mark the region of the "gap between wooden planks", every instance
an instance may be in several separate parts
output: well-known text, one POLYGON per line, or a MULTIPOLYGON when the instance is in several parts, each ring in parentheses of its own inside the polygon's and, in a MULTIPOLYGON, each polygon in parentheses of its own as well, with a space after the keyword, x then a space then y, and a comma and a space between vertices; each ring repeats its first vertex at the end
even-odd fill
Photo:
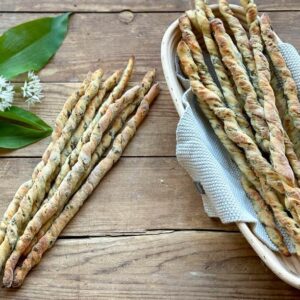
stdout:
MULTIPOLYGON (((73 236, 100 235, 120 232, 124 233, 139 232, 143 233, 148 230, 173 229, 195 229, 218 230, 237 230, 235 225, 225 226, 218 221, 207 217, 202 208, 201 196, 197 192, 191 179, 178 164, 175 158, 158 158, 141 157, 137 158, 122 158, 118 164, 110 171, 64 232, 65 236, 73 236)), ((1 160, 0 179, 1 198, 0 207, 0 215, 2 215, 20 184, 29 179, 33 169, 40 159, 34 158, 7 158, 1 160)))
POLYGON ((183 232, 163 232, 142 236, 93 238, 76 240, 59 240, 56 244, 45 256, 41 263, 27 278, 22 288, 18 290, 0 290, 0 299, 29 299, 65 299, 176 299, 180 300, 205 299, 294 299, 300 296, 300 291, 291 288, 280 280, 267 269, 241 236, 236 233, 229 233, 225 234, 212 232, 181 231, 183 232))
MULTIPOLYGON (((162 71, 160 57, 160 45, 163 34, 169 24, 181 15, 180 13, 136 13, 132 21, 128 24, 124 24, 120 19, 118 14, 110 14, 106 13, 100 14, 94 13, 88 14, 76 13, 71 18, 69 32, 62 46, 48 65, 39 73, 43 82, 81 82, 89 70, 95 70, 98 66, 102 66, 107 72, 117 69, 126 64, 126 60, 134 53, 136 57, 136 71, 133 80, 137 81, 144 75, 148 68, 155 67, 158 73, 157 80, 164 81, 164 77, 162 71)), ((300 17, 300 12, 272 12, 270 14, 274 28, 283 41, 289 42, 293 43, 296 48, 300 49, 300 38, 298 34, 300 31, 300 24, 298 21, 300 17)), ((10 27, 26 20, 48 15, 50 14, 28 13, 6 13, 1 16, 0 28, 0 32, 2 32, 10 27)))

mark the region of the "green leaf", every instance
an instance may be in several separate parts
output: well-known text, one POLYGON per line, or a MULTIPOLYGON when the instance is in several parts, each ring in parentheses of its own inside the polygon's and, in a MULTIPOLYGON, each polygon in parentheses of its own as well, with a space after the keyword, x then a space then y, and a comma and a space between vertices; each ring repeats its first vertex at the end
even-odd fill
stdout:
POLYGON ((50 135, 53 129, 37 116, 30 112, 18 107, 12 106, 10 109, 0 113, 0 148, 11 149, 17 149, 28 145, 36 142, 50 135))
POLYGON ((8 79, 31 70, 38 71, 43 67, 56 52, 62 43, 66 35, 68 28, 68 22, 70 13, 66 13, 55 17, 51 17, 41 18, 21 24, 6 31, 0 38, 0 74, 8 79))

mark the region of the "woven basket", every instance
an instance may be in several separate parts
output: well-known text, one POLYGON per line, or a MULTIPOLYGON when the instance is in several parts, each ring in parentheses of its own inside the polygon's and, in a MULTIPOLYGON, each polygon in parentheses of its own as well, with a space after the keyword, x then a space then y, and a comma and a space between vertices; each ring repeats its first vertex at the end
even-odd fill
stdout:
MULTIPOLYGON (((248 224, 240 222, 237 225, 239 229, 253 249, 262 260, 277 276, 290 285, 296 288, 300 289, 300 259, 295 255, 288 257, 284 257, 283 255, 273 252, 260 241, 252 232, 248 224)), ((178 25, 178 19, 169 26, 164 35, 161 46, 161 58, 163 70, 168 87, 174 104, 179 115, 182 116, 184 109, 181 101, 184 91, 176 76, 175 67, 175 60, 176 48, 181 36, 181 35, 178 25)), ((230 5, 234 13, 239 19, 243 25, 247 28, 246 22, 242 7, 234 5, 230 5)), ((218 5, 210 5, 216 16, 221 17, 219 12, 218 5)))

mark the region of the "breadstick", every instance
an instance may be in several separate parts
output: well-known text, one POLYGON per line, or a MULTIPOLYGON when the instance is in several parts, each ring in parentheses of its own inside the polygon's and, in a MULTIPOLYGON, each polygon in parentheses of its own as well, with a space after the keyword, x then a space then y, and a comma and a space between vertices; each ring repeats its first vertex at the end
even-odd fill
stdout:
MULTIPOLYGON (((19 204, 22 199, 31 187, 34 181, 41 170, 44 166, 44 161, 42 160, 36 167, 33 172, 32 177, 30 180, 22 184, 5 212, 0 224, 0 244, 2 243, 5 235, 7 226, 9 222, 18 209, 19 208, 19 204)), ((57 139, 59 137, 68 117, 68 113, 72 110, 78 100, 83 94, 87 87, 90 81, 91 77, 91 73, 89 73, 84 81, 80 87, 78 91, 74 92, 66 101, 62 110, 57 117, 56 122, 55 128, 52 134, 52 140, 46 151, 50 153, 53 144, 57 139)), ((47 156, 44 160, 46 161, 47 156)))
POLYGON ((127 145, 134 135, 138 127, 148 113, 150 105, 157 96, 159 92, 158 84, 155 84, 142 101, 135 115, 129 120, 124 128, 114 141, 111 149, 103 160, 95 167, 85 183, 73 197, 56 220, 54 222, 51 227, 47 232, 34 247, 28 256, 24 261, 21 267, 17 267, 13 282, 13 287, 17 287, 21 285, 29 271, 36 265, 39 263, 44 253, 53 246, 57 238, 68 223, 75 215, 88 197, 93 191, 102 179, 113 166, 118 161, 127 145))
MULTIPOLYGON (((196 66, 192 67, 194 64, 190 56, 188 47, 182 42, 180 42, 178 48, 178 53, 182 63, 185 67, 185 73, 189 75, 192 89, 198 98, 206 102, 210 108, 224 123, 224 129, 229 138, 245 151, 245 154, 250 164, 257 174, 261 174, 265 176, 269 184, 277 191, 281 193, 283 189, 286 195, 285 200, 286 205, 294 217, 298 217, 299 212, 297 206, 299 203, 299 195, 297 195, 298 190, 287 187, 278 180, 278 175, 274 172, 269 164, 262 155, 254 142, 247 135, 242 132, 237 123, 233 112, 225 106, 217 96, 217 95, 206 89, 201 83, 195 72, 196 66)), ((287 219, 287 215, 281 209, 281 219, 277 220, 284 226, 296 243, 300 242, 300 236, 298 236, 300 229, 293 227, 292 218, 287 219)))
MULTIPOLYGON (((240 102, 236 97, 233 87, 231 83, 231 79, 228 78, 227 73, 223 64, 216 44, 211 34, 210 25, 203 11, 199 10, 200 11, 196 11, 197 20, 201 28, 206 47, 210 55, 212 61, 219 81, 222 88, 223 94, 227 104, 232 110, 236 113, 238 122, 241 127, 249 136, 253 137, 253 133, 245 116, 240 102)), ((186 19, 183 18, 181 27, 191 36, 191 32, 189 24, 186 19)))
POLYGON ((198 23, 197 20, 196 16, 196 12, 193 10, 189 10, 185 12, 189 19, 192 24, 193 28, 195 28, 197 32, 197 33, 201 34, 201 28, 198 23))
MULTIPOLYGON (((77 185, 75 190, 77 191, 78 189, 89 174, 95 165, 103 155, 106 150, 110 145, 112 141, 121 128, 122 128, 128 117, 136 108, 141 102, 145 95, 149 90, 154 80, 155 74, 155 69, 151 69, 153 70, 148 71, 144 77, 141 83, 141 88, 138 93, 137 98, 133 103, 126 107, 126 108, 121 114, 114 122, 112 126, 108 132, 104 136, 101 142, 92 156, 92 160, 90 165, 84 175, 80 180, 77 185)), ((55 219, 60 213, 63 207, 59 207, 57 212, 41 229, 32 241, 31 245, 27 248, 26 253, 32 249, 38 239, 45 234, 46 231, 48 230, 55 219)))
POLYGON ((61 168, 58 175, 55 177, 55 184, 54 182, 51 189, 50 189, 48 197, 51 197, 59 186, 62 181, 73 165, 68 158, 74 148, 81 150, 76 148, 79 141, 84 132, 88 127, 93 120, 97 110, 102 103, 105 94, 109 91, 116 85, 120 78, 122 70, 118 70, 109 77, 106 80, 99 89, 98 93, 90 103, 84 115, 84 116, 76 130, 74 134, 71 138, 68 144, 65 148, 62 156, 61 163, 61 168))
POLYGON ((115 103, 111 104, 92 132, 90 141, 83 145, 79 155, 77 163, 73 166, 72 170, 68 173, 57 190, 56 191, 51 199, 42 206, 28 223, 23 233, 18 240, 13 252, 6 263, 5 272, 8 276, 5 276, 5 281, 12 273, 18 260, 22 254, 30 244, 31 241, 45 223, 56 213, 57 209, 60 204, 64 205, 68 201, 70 196, 74 193, 74 189, 88 167, 91 161, 92 155, 96 149, 100 142, 104 133, 115 118, 123 109, 133 101, 140 88, 138 85, 127 91, 120 99, 118 99, 115 103))
POLYGON ((32 210, 33 206, 39 207, 38 203, 42 201, 46 192, 46 183, 56 169, 60 162, 60 155, 63 149, 73 132, 76 128, 80 121, 90 100, 95 96, 98 91, 101 79, 103 73, 102 70, 98 70, 92 75, 94 76, 87 90, 77 103, 71 114, 71 115, 62 131, 61 135, 54 145, 47 163, 41 171, 31 188, 21 202, 18 210, 9 223, 7 229, 7 233, 4 240, 0 246, 0 269, 2 269, 6 260, 14 248, 18 238, 22 233, 25 226, 32 216, 32 210))
MULTIPOLYGON (((273 188, 280 193, 285 192, 285 200, 286 206, 290 211, 294 218, 297 220, 299 215, 299 210, 297 206, 299 205, 299 193, 298 189, 292 188, 281 182, 278 177, 278 174, 274 172, 271 166, 268 162, 262 155, 255 142, 244 133, 237 124, 234 113, 222 103, 218 96, 204 87, 199 78, 196 72, 197 68, 193 61, 187 45, 181 41, 178 46, 177 51, 185 72, 189 77, 192 89, 198 99, 203 99, 218 118, 224 122, 224 128, 227 135, 231 140, 244 150, 247 159, 256 173, 265 176, 268 183, 273 188)), ((288 222, 285 215, 281 214, 282 218, 277 220, 284 226, 296 243, 300 242, 300 228, 292 228, 291 222, 288 222)))
POLYGON ((267 59, 263 53, 263 44, 261 38, 260 29, 257 20, 257 10, 255 5, 247 5, 246 14, 249 26, 250 38, 256 69, 259 88, 262 92, 264 113, 269 130, 270 136, 270 156, 274 169, 285 182, 290 186, 295 186, 295 180, 293 171, 285 154, 285 134, 278 111, 276 107, 276 102, 275 95, 270 83, 271 75, 267 59))
POLYGON ((270 209, 266 204, 264 200, 254 186, 249 182, 245 176, 241 176, 241 182, 243 187, 245 191, 252 203, 254 209, 260 221, 264 226, 267 233, 271 240, 278 248, 280 252, 286 256, 288 256, 289 252, 285 244, 282 236, 279 230, 277 229, 273 214, 270 209))
POLYGON ((294 126, 298 129, 300 129, 300 105, 299 100, 297 94, 297 88, 295 82, 292 77, 291 73, 287 66, 283 57, 278 47, 275 35, 271 27, 269 18, 265 13, 261 17, 261 31, 263 40, 264 40, 267 52, 277 72, 283 83, 283 91, 286 97, 287 101, 288 111, 292 119, 294 126))
POLYGON ((262 95, 258 85, 257 78, 257 73, 253 55, 249 39, 246 31, 240 22, 238 18, 234 16, 234 14, 231 9, 227 0, 219 0, 219 9, 222 15, 227 22, 236 40, 237 46, 244 60, 246 66, 249 72, 250 78, 253 85, 257 94, 259 99, 261 99, 262 95))
POLYGON ((237 59, 235 54, 232 48, 233 43, 229 35, 225 31, 222 21, 219 19, 215 19, 211 21, 212 28, 215 34, 215 38, 219 46, 219 49, 223 57, 223 61, 231 73, 236 85, 238 92, 242 95, 245 100, 245 110, 256 133, 255 136, 258 143, 262 149, 267 152, 269 151, 269 130, 265 118, 263 109, 258 101, 257 96, 248 76, 246 70, 237 63, 237 59))
POLYGON ((8 207, 3 216, 0 226, 0 243, 2 243, 6 233, 6 229, 9 222, 18 209, 21 201, 31 187, 32 185, 32 181, 30 180, 21 185, 14 196, 13 201, 11 201, 8 207))
POLYGON ((81 138, 77 144, 75 149, 72 151, 64 164, 59 176, 57 177, 53 186, 49 192, 48 197, 52 197, 58 187, 64 178, 68 171, 70 171, 72 167, 76 162, 80 151, 84 143, 88 142, 88 141, 95 126, 99 121, 106 111, 110 104, 120 97, 124 91, 128 83, 132 73, 134 64, 134 57, 131 57, 129 60, 127 65, 118 83, 109 96, 104 102, 96 114, 94 118, 90 123, 88 127, 84 132, 81 138))
POLYGON ((93 119, 95 115, 97 110, 102 103, 103 100, 106 93, 113 89, 117 84, 122 74, 122 70, 117 70, 102 83, 100 88, 96 96, 92 100, 89 105, 84 115, 82 120, 79 125, 63 152, 63 157, 66 158, 62 161, 62 165, 65 160, 72 151, 76 146, 86 128, 87 128, 93 119))
MULTIPOLYGON (((265 176, 270 185, 277 191, 282 192, 282 183, 278 181, 278 177, 269 164, 261 154, 255 143, 240 129, 235 119, 234 113, 223 104, 217 96, 217 95, 205 88, 201 83, 195 72, 196 68, 190 56, 188 47, 181 41, 178 46, 177 52, 181 61, 183 66, 185 66, 185 72, 190 79, 192 89, 198 99, 201 99, 206 102, 209 107, 224 123, 224 129, 229 138, 245 151, 246 158, 257 174, 261 174, 265 176), (281 185, 280 191, 277 187, 281 185)), ((278 221, 286 229, 293 239, 296 246, 300 245, 300 229, 296 226, 296 222, 286 214, 279 200, 279 203, 273 202, 278 199, 271 190, 269 191, 265 189, 266 198, 268 198, 268 203, 271 203, 274 214, 276 214, 278 221)), ((292 204, 298 203, 294 196, 288 194, 292 191, 287 191, 286 196, 286 202, 288 201, 292 204)), ((292 207, 290 210, 293 215, 297 215, 295 210, 292 207)), ((260 179, 265 180, 261 176, 260 179)))

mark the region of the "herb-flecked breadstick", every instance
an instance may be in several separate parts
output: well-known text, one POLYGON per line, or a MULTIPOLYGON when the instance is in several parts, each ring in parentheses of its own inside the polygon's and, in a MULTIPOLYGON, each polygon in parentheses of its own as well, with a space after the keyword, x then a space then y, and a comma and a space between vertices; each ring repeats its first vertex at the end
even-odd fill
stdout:
POLYGON ((45 223, 55 214, 60 203, 66 203, 72 195, 80 179, 91 162, 92 156, 100 142, 104 133, 116 117, 128 105, 133 102, 136 95, 140 88, 138 85, 129 90, 119 99, 114 103, 111 104, 104 115, 94 129, 90 137, 90 141, 84 144, 79 154, 78 160, 71 170, 66 176, 59 187, 56 191, 51 199, 42 206, 28 223, 23 233, 18 240, 13 252, 6 263, 5 270, 5 274, 12 274, 14 268, 19 258, 29 245, 34 237, 45 223))
POLYGON ((66 101, 63 106, 63 108, 57 117, 55 123, 55 128, 51 136, 51 141, 44 153, 41 161, 35 168, 33 172, 33 180, 36 178, 41 169, 42 169, 49 158, 51 152, 54 144, 58 138, 61 134, 64 127, 67 121, 70 116, 73 109, 78 101, 84 94, 90 83, 92 76, 93 75, 89 72, 86 78, 83 82, 78 90, 72 93, 66 101))
MULTIPOLYGON (((155 74, 156 72, 154 68, 146 73, 141 83, 141 88, 138 93, 137 98, 134 102, 126 107, 119 117, 117 117, 112 126, 109 130, 104 136, 101 142, 94 153, 93 152, 91 163, 87 170, 83 176, 78 183, 75 190, 77 191, 78 189, 89 174, 95 165, 101 158, 106 150, 110 145, 113 140, 117 134, 121 129, 125 123, 127 119, 136 108, 141 102, 145 95, 149 90, 154 80, 155 74)), ((32 249, 38 239, 45 234, 46 231, 48 230, 55 219, 60 213, 63 207, 59 207, 58 212, 43 226, 34 239, 29 247, 27 248, 26 253, 32 249)))
POLYGON ((106 156, 93 170, 86 181, 77 193, 72 198, 44 236, 39 240, 21 266, 16 269, 12 287, 17 287, 21 285, 29 271, 36 265, 39 263, 44 253, 53 246, 57 238, 68 223, 75 215, 88 197, 93 191, 107 173, 120 158, 124 150, 134 135, 138 127, 146 116, 149 110, 149 107, 157 96, 159 92, 158 84, 155 84, 144 98, 134 116, 127 122, 125 127, 114 141, 111 149, 106 156))
POLYGON ((58 175, 55 178, 55 182, 52 186, 51 190, 49 192, 49 197, 51 197, 59 186, 62 181, 71 168, 74 163, 72 164, 68 156, 70 155, 75 148, 78 149, 78 153, 81 148, 76 148, 78 143, 82 136, 85 131, 93 120, 97 110, 102 103, 105 95, 108 92, 116 85, 120 78, 122 71, 118 70, 115 72, 103 82, 97 94, 94 98, 90 103, 84 115, 82 120, 76 130, 74 134, 71 138, 68 144, 64 149, 61 161, 61 168, 58 175))
MULTIPOLYGON (((270 143, 274 146, 270 148, 271 159, 275 169, 286 181, 292 187, 294 183, 294 175, 292 171, 292 168, 298 180, 300 173, 300 163, 295 153, 294 148, 282 125, 281 119, 276 104, 276 98, 270 82, 271 80, 271 74, 269 64, 267 59, 263 53, 263 42, 261 36, 261 32, 257 16, 257 9, 256 5, 246 0, 242 3, 245 7, 247 21, 249 26, 250 38, 257 70, 258 78, 258 82, 264 98, 263 105, 266 119, 270 132, 270 143)), ((283 114, 286 115, 282 110, 286 111, 286 102, 279 93, 278 99, 280 103, 279 107, 283 114)), ((288 129, 294 124, 289 124, 288 129)))
POLYGON ((245 191, 252 203, 254 209, 260 221, 263 225, 271 240, 278 248, 280 252, 286 256, 290 255, 290 254, 285 244, 282 236, 279 230, 277 229, 273 214, 259 193, 251 183, 247 179, 245 176, 241 176, 241 182, 243 187, 245 191))
POLYGON ((21 202, 18 210, 9 223, 7 229, 7 233, 4 240, 0 246, 0 269, 2 269, 9 255, 14 248, 18 238, 22 233, 25 226, 32 216, 33 212, 32 210, 33 206, 39 207, 38 203, 40 203, 44 198, 46 192, 46 183, 56 169, 60 162, 61 153, 70 137, 79 123, 83 115, 90 100, 95 96, 98 91, 101 79, 103 73, 102 70, 98 70, 93 74, 93 78, 84 95, 79 100, 72 111, 71 115, 62 131, 61 135, 53 146, 50 156, 46 164, 39 174, 37 178, 34 182, 31 188, 21 202))
MULTIPOLYGON (((219 53, 218 48, 212 36, 211 32, 210 25, 203 10, 198 10, 200 11, 196 11, 197 20, 201 28, 206 47, 209 53, 217 75, 219 81, 222 88, 223 94, 227 104, 236 114, 238 119, 238 122, 241 127, 248 135, 252 137, 253 135, 252 131, 246 118, 243 113, 243 109, 240 102, 237 98, 235 94, 234 89, 231 83, 231 79, 227 76, 227 72, 223 64, 219 53)), ((189 30, 187 21, 183 20, 185 22, 181 25, 185 28, 189 30)))
POLYGON ((20 203, 23 198, 27 193, 31 187, 32 185, 32 181, 30 180, 21 185, 14 196, 14 201, 11 201, 6 211, 5 212, 1 221, 0 228, 0 243, 2 243, 6 233, 6 229, 9 222, 18 209, 20 203))
MULTIPOLYGON (((209 6, 206 1, 202 0, 196 0, 195 3, 196 11, 196 15, 198 19, 198 23, 202 18, 202 23, 204 19, 206 24, 207 21, 208 22, 208 26, 210 26, 209 24, 214 18, 215 20, 215 16, 212 10, 209 6)), ((233 47, 232 47, 235 52, 237 58, 237 62, 239 63, 241 67, 245 68, 245 66, 244 66, 241 53, 239 52, 235 44, 233 44, 233 47)))
MULTIPOLYGON (((274 68, 273 70, 271 65, 270 64, 271 70, 271 85, 274 91, 276 98, 276 106, 278 110, 283 126, 289 138, 293 145, 294 151, 296 153, 297 157, 300 157, 300 134, 299 130, 295 127, 292 121, 291 117, 288 112, 287 107, 286 99, 282 89, 282 87, 274 73, 274 68)), ((297 173, 296 175, 299 180, 297 173)), ((296 173, 295 169, 294 172, 296 173)))
POLYGON ((263 53, 263 44, 261 38, 259 25, 257 23, 257 10, 255 5, 248 5, 246 12, 249 28, 251 44, 253 52, 254 60, 256 67, 258 84, 263 96, 263 106, 265 118, 269 129, 270 137, 270 156, 274 169, 285 182, 290 186, 294 186, 295 182, 294 174, 285 153, 285 136, 280 117, 276 105, 275 95, 270 83, 271 77, 270 71, 267 59, 263 53))
POLYGON ((192 24, 192 26, 196 29, 197 33, 201 34, 201 28, 198 23, 197 20, 196 16, 196 12, 193 10, 189 10, 185 12, 189 19, 192 24))
POLYGON ((255 131, 256 140, 262 149, 267 152, 269 151, 269 130, 267 124, 265 120, 264 111, 259 102, 255 91, 250 81, 247 71, 243 68, 237 63, 237 59, 234 51, 232 48, 233 43, 230 37, 226 32, 222 22, 220 19, 215 19, 211 21, 212 28, 215 34, 215 38, 219 46, 219 49, 223 57, 223 61, 229 70, 235 82, 238 92, 242 95, 245 100, 245 110, 255 131))
POLYGON ((287 104, 289 113, 296 128, 300 130, 300 105, 299 100, 297 94, 297 88, 294 80, 278 47, 275 35, 271 27, 269 17, 265 14, 263 14, 260 20, 262 37, 265 43, 266 49, 269 56, 277 72, 283 83, 283 90, 287 100, 287 104))
POLYGON ((102 83, 98 92, 96 96, 92 100, 89 105, 83 117, 83 118, 75 132, 72 136, 69 142, 64 150, 63 154, 66 158, 76 146, 86 128, 87 128, 93 119, 96 113, 104 98, 105 94, 113 89, 117 84, 122 74, 122 70, 117 70, 102 83))
MULTIPOLYGON (((236 121, 233 111, 225 106, 215 93, 212 92, 205 88, 201 82, 196 72, 197 68, 193 61, 188 47, 184 42, 180 42, 177 48, 177 52, 185 73, 189 77, 192 90, 199 99, 203 99, 218 118, 223 121, 225 131, 228 137, 241 148, 244 150, 246 157, 254 171, 260 175, 261 182, 264 183, 265 178, 270 186, 279 193, 285 192, 285 202, 290 211, 297 221, 299 211, 298 207, 299 203, 299 195, 297 195, 297 189, 287 187, 280 181, 277 173, 275 173, 268 161, 264 158, 255 142, 241 130, 236 121)), ((267 187, 264 187, 265 196, 268 200, 268 204, 274 208, 273 212, 277 214, 279 223, 287 230, 295 242, 295 244, 300 243, 300 229, 296 222, 286 214, 279 199, 277 204, 277 197, 272 190, 268 190, 267 187)))
POLYGON ((127 65, 118 83, 111 93, 98 110, 94 118, 90 123, 87 129, 83 133, 81 138, 77 144, 75 149, 71 152, 63 166, 59 176, 56 179, 50 191, 48 196, 51 197, 59 186, 66 174, 76 162, 80 151, 84 143, 88 142, 88 141, 95 126, 99 121, 106 111, 111 103, 113 103, 116 99, 120 98, 126 87, 129 81, 133 70, 134 62, 134 57, 131 57, 129 60, 127 65))
MULTIPOLYGON (((68 118, 68 115, 75 105, 78 100, 83 94, 87 87, 90 81, 91 77, 91 73, 89 73, 84 81, 77 92, 76 90, 66 101, 62 110, 57 117, 56 122, 55 128, 52 134, 52 139, 46 151, 48 155, 44 158, 46 162, 46 160, 50 152, 54 142, 58 139, 65 124, 68 118)), ((0 224, 0 244, 1 244, 5 236, 7 226, 10 220, 17 211, 19 207, 19 203, 31 187, 34 181, 43 167, 44 167, 44 159, 35 168, 32 175, 32 179, 22 184, 19 188, 17 192, 9 206, 4 214, 0 224)))
POLYGON ((238 18, 234 16, 234 14, 231 9, 227 0, 219 0, 219 9, 221 13, 227 22, 236 40, 237 46, 244 60, 246 66, 249 72, 250 77, 256 92, 260 99, 262 97, 261 92, 258 86, 257 78, 257 74, 252 51, 249 39, 246 31, 240 22, 238 18))
MULTIPOLYGON (((200 47, 194 34, 193 34, 190 22, 187 16, 183 14, 183 16, 179 18, 179 26, 182 33, 182 38, 186 43, 189 47, 193 56, 195 62, 198 68, 198 72, 202 81, 206 87, 214 92, 225 102, 225 98, 219 88, 214 81, 209 71, 204 59, 202 51, 200 47)), ((237 120, 241 127, 249 136, 254 137, 249 123, 245 117, 242 110, 240 106, 234 106, 236 115, 237 116, 237 120)), ((235 98, 227 101, 231 103, 236 103, 238 100, 235 98)), ((231 97, 235 94, 227 94, 227 97, 231 97)))
MULTIPOLYGON (((256 176, 253 171, 249 166, 244 154, 227 136, 225 132, 221 123, 207 105, 202 99, 198 98, 198 103, 202 111, 210 123, 214 131, 233 159, 238 166, 241 171, 244 175, 249 185, 251 181, 256 188, 261 192, 261 188, 259 180, 256 176)), ((261 209, 258 213, 261 220, 263 224, 265 224, 267 232, 270 236, 271 240, 277 245, 281 252, 286 255, 288 251, 283 242, 283 239, 280 233, 277 229, 272 216, 271 212, 267 210, 263 213, 262 209, 268 208, 264 201, 259 194, 257 195, 254 194, 253 198, 254 197, 258 198, 260 202, 256 204, 255 208, 259 208, 261 209)), ((200 75, 202 82, 206 82, 204 78, 200 75)))

